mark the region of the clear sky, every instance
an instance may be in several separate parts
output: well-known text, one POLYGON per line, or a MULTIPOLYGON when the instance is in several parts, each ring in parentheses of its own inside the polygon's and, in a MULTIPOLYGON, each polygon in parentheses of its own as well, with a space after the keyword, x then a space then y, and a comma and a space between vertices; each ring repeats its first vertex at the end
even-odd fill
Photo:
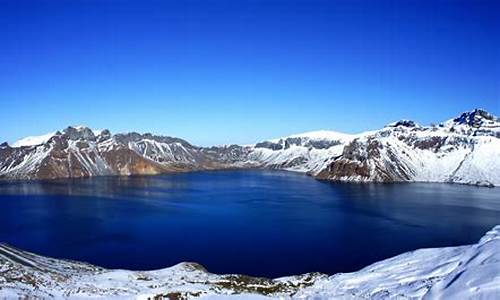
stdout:
POLYGON ((0 0, 0 140, 12 141, 24 136, 41 134, 74 125, 85 124, 95 129, 108 128, 113 132, 140 131, 181 137, 199 145, 252 142, 312 130, 327 129, 351 133, 378 128, 391 121, 406 117, 424 124, 445 120, 478 106, 500 116, 500 1, 490 1, 331 1, 262 1, 256 0, 200 1, 38 1, 0 0))

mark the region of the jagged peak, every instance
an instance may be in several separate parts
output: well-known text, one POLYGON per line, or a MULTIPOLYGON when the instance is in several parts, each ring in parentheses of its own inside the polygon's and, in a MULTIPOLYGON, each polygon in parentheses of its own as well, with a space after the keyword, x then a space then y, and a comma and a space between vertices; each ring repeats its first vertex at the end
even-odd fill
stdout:
POLYGON ((401 119, 401 120, 390 123, 385 126, 386 127, 399 127, 399 126, 412 128, 417 127, 421 127, 420 125, 415 122, 411 120, 405 119, 401 119))
POLYGON ((68 126, 68 127, 64 129, 62 134, 67 136, 72 140, 84 139, 85 140, 94 140, 100 137, 104 137, 109 138, 111 135, 110 131, 106 129, 99 130, 91 129, 90 127, 83 125, 79 125, 75 126, 68 126))
POLYGON ((84 125, 71 125, 67 127, 63 130, 63 132, 70 131, 93 131, 90 128, 84 125))
POLYGON ((109 130, 105 129, 92 129, 91 127, 84 125, 72 125, 63 130, 67 130, 72 128, 77 130, 78 131, 92 131, 94 135, 98 136, 98 135, 102 133, 100 132, 107 131, 109 132, 109 130))
POLYGON ((459 117, 453 119, 453 122, 457 124, 462 124, 472 126, 480 126, 485 120, 488 121, 498 121, 498 117, 481 108, 476 108, 474 110, 462 113, 459 117))
POLYGON ((67 128, 63 130, 63 134, 69 138, 71 140, 78 140, 82 139, 87 140, 95 140, 96 137, 93 131, 89 128, 85 126, 78 126, 74 127, 72 126, 68 126, 67 128))
POLYGON ((69 126, 64 129, 37 136, 29 136, 18 140, 13 143, 11 147, 19 147, 34 146, 44 144, 50 141, 55 137, 60 137, 64 136, 72 140, 80 140, 78 139, 93 140, 107 138, 111 137, 111 133, 107 129, 101 130, 94 130, 86 126, 82 125, 76 126, 69 126))

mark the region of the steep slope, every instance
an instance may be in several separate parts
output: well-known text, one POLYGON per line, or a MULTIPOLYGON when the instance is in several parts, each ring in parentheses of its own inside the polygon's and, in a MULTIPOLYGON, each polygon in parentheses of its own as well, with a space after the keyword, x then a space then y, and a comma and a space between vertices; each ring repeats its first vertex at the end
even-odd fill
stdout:
POLYGON ((256 299, 387 299, 498 299, 500 295, 500 226, 496 226, 483 237, 477 244, 466 246, 416 250, 376 263, 357 272, 340 274, 329 276, 317 273, 273 279, 257 278, 241 275, 217 275, 209 273, 200 265, 193 263, 182 263, 172 267, 153 271, 109 270, 83 263, 48 258, 22 251, 6 245, 0 245, 0 297, 5 298, 140 298, 144 299, 163 296, 170 299, 237 297, 256 299))
POLYGON ((316 297, 333 299, 337 298, 358 299, 458 299, 498 299, 500 295, 500 226, 497 226, 490 231, 476 244, 468 246, 442 248, 424 249, 409 252, 374 264, 354 273, 339 274, 317 280, 315 284, 298 292, 294 297, 316 297))

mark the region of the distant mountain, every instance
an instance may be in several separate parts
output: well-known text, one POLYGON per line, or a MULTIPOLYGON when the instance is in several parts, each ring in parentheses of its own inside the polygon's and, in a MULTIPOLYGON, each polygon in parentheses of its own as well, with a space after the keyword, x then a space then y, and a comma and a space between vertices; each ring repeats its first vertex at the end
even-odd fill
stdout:
POLYGON ((346 134, 329 131, 315 131, 262 142, 249 146, 197 147, 182 139, 149 134, 129 133, 112 135, 108 130, 94 131, 84 126, 73 127, 38 137, 24 138, 10 146, 6 143, 0 145, 0 177, 10 179, 45 179, 113 175, 156 174, 187 171, 232 168, 271 168, 305 172, 320 179, 340 181, 369 182, 451 182, 482 185, 500 185, 500 119, 483 110, 477 109, 435 126, 421 126, 410 120, 403 120, 392 123, 381 129, 359 134, 346 134))

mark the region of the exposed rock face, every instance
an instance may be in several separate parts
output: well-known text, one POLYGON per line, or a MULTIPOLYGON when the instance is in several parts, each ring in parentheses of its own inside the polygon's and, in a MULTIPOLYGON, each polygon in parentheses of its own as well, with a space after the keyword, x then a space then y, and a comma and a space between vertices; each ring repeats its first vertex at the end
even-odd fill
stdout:
POLYGON ((454 119, 453 121, 458 124, 462 124, 471 126, 477 128, 478 128, 485 125, 493 123, 499 119, 482 109, 476 109, 476 110, 469 112, 465 112, 459 117, 454 119))
MULTIPOLYGON (((17 147, 11 147, 7 145, 0 146, 0 176, 11 179, 44 179, 82 177, 106 175, 156 174, 191 170, 221 168, 228 167, 226 162, 218 158, 216 147, 211 155, 205 154, 202 148, 196 147, 181 139, 176 138, 134 133, 112 135, 108 130, 102 131, 97 135, 87 127, 69 127, 61 132, 56 132, 47 142, 37 145, 17 147)), ((227 148, 220 151, 227 152, 227 148)))
POLYGON ((414 122, 415 121, 409 120, 401 120, 394 123, 388 125, 385 127, 396 127, 400 126, 407 127, 421 127, 414 122))
POLYGON ((321 179, 345 181, 382 182, 418 181, 454 182, 487 186, 500 184, 500 122, 498 118, 483 110, 478 109, 461 115, 437 126, 421 126, 412 121, 406 120, 395 122, 379 130, 353 135, 327 131, 311 132, 258 143, 252 146, 235 145, 203 148, 195 146, 180 138, 134 133, 112 135, 108 130, 95 131, 83 126, 66 128, 62 131, 40 137, 30 137, 16 143, 19 147, 12 147, 5 143, 0 145, 0 177, 14 179, 41 179, 111 175, 156 174, 181 171, 249 167, 285 169, 308 173, 321 179))

